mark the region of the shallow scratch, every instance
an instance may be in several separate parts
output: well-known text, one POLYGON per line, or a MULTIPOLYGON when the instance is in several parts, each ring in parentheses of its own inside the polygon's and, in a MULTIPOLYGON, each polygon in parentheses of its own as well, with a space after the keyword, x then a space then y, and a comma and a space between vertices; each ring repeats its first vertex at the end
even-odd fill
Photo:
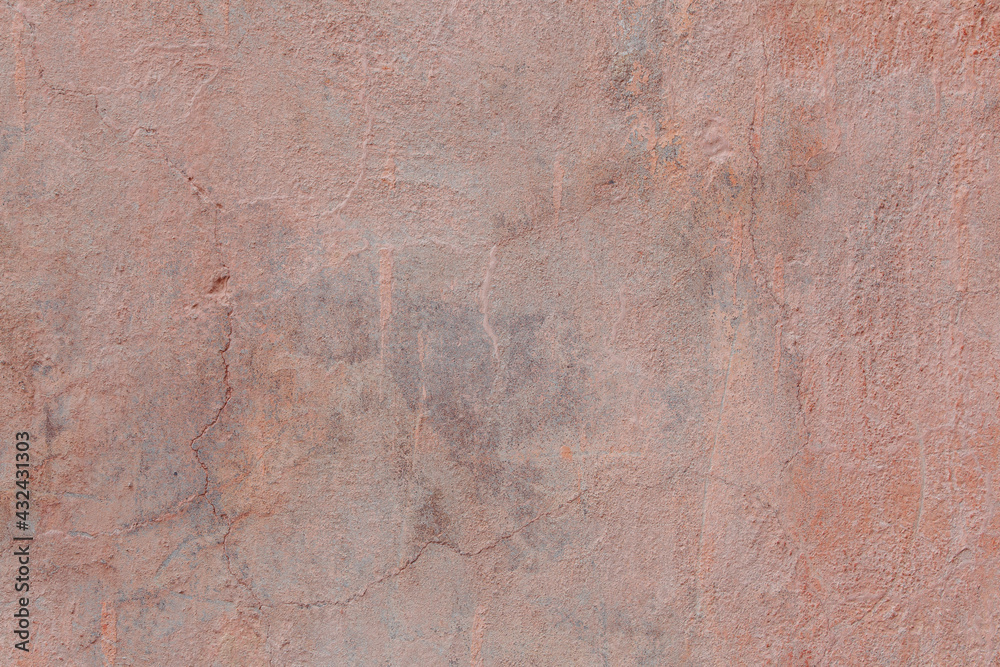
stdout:
POLYGON ((487 266, 484 276, 480 293, 480 309, 483 316, 482 326, 492 344, 494 358, 499 361, 498 344, 498 340, 496 335, 489 320, 489 299, 493 272, 496 266, 497 261, 496 254, 498 245, 494 245, 491 249, 487 266))
POLYGON ((473 622, 471 647, 470 652, 470 663, 471 667, 483 667, 482 647, 485 631, 485 618, 487 614, 487 609, 485 605, 480 604, 476 610, 473 622))
POLYGON ((554 221, 557 226, 560 221, 560 215, 562 203, 564 172, 560 159, 556 158, 554 166, 553 184, 552 189, 553 193, 554 221))
POLYGON ((920 468, 920 486, 917 512, 912 530, 911 542, 911 546, 917 539, 922 519, 924 508, 925 490, 927 478, 926 451, 924 438, 921 434, 918 438, 918 449, 920 468))
POLYGON ((380 316, 380 336, 383 360, 384 360, 384 346, 385 333, 391 319, 392 309, 393 265, 393 247, 384 247, 379 249, 379 294, 380 316))
POLYGON ((26 83, 26 63, 24 55, 22 42, 25 22, 23 15, 15 10, 15 17, 11 25, 12 36, 17 54, 16 59, 14 75, 15 86, 22 123, 22 131, 26 130, 26 96, 27 92, 26 83))
POLYGON ((366 126, 361 142, 361 154, 359 159, 358 174, 354 182, 350 187, 341 201, 335 206, 331 212, 338 222, 342 222, 340 214, 360 186, 365 176, 367 156, 373 128, 373 118, 370 108, 368 55, 366 52, 362 59, 363 77, 364 81, 361 93, 361 100, 364 113, 367 121, 366 126))
POLYGON ((695 610, 696 616, 700 616, 702 612, 701 608, 702 598, 701 572, 702 554, 707 516, 707 501, 708 487, 711 479, 725 405, 733 359, 735 354, 737 336, 740 324, 738 321, 734 331, 724 383, 712 445, 710 451, 703 489, 701 521, 700 525, 698 545, 696 557, 696 577, 697 581, 695 610))
POLYGON ((425 364, 427 340, 423 333, 418 331, 417 339, 418 349, 418 355, 421 371, 421 395, 419 408, 416 416, 413 437, 413 448, 411 460, 411 471, 416 471, 417 459, 421 429, 424 417, 427 395, 426 385, 424 377, 426 370, 425 364))

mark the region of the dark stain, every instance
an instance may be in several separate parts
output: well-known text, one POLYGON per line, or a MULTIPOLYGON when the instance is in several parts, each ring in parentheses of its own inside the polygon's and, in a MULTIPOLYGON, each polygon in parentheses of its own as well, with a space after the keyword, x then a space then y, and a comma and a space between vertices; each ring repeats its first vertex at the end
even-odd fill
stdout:
POLYGON ((611 56, 607 72, 609 93, 611 98, 619 105, 627 109, 632 103, 634 94, 628 90, 628 85, 632 77, 634 63, 632 54, 618 53, 611 56))
POLYGON ((19 127, 6 124, 0 132, 0 158, 2 158, 14 145, 23 141, 23 130, 19 127))
POLYGON ((363 413, 368 413, 384 406, 385 402, 378 394, 374 388, 369 386, 363 386, 359 395, 359 407, 363 413))
POLYGON ((258 423, 277 440, 281 440, 284 433, 292 434, 290 440, 305 444, 289 456, 298 459, 309 460, 313 466, 324 457, 339 454, 354 440, 354 433, 350 422, 339 408, 331 405, 324 410, 311 410, 309 388, 301 385, 296 370, 287 368, 273 371, 268 374, 256 372, 252 383, 258 390, 255 394, 256 412, 258 423), (310 438, 300 438, 302 433, 310 433, 310 438))
POLYGON ((491 216, 493 231, 493 237, 499 243, 505 243, 522 236, 531 234, 536 228, 535 222, 532 216, 525 212, 507 214, 499 211, 491 216))
POLYGON ((445 491, 450 500, 502 507, 518 522, 535 516, 544 502, 545 468, 526 460, 522 453, 577 426, 582 411, 587 409, 589 372, 580 355, 568 322, 542 314, 520 315, 493 314, 496 330, 508 332, 509 340, 498 361, 482 327, 483 314, 473 307, 444 302, 435 298, 413 298, 397 288, 393 301, 393 324, 385 356, 396 396, 405 401, 408 412, 423 414, 422 429, 433 432, 448 461, 467 474, 469 480, 445 491), (424 350, 423 365, 420 360, 421 345, 424 350))
POLYGON ((44 410, 45 418, 44 427, 44 431, 46 443, 52 443, 67 427, 67 420, 68 418, 65 399, 61 396, 57 396, 54 401, 54 406, 50 404, 45 405, 44 410))
POLYGON ((508 445, 521 442, 538 434, 576 425, 581 411, 586 410, 587 396, 586 387, 589 373, 571 333, 551 320, 552 315, 532 314, 499 319, 497 325, 505 328, 510 333, 510 342, 505 351, 506 358, 497 384, 503 407, 502 433, 508 445), (551 333, 543 341, 543 333, 547 329, 551 333))
POLYGON ((370 271, 355 264, 348 272, 329 275, 294 292, 290 297, 291 302, 287 317, 291 320, 284 328, 288 332, 296 351, 312 359, 323 360, 328 367, 338 363, 359 364, 377 353, 379 337, 379 311, 377 297, 377 284, 370 271))
POLYGON ((414 538, 422 543, 439 540, 445 535, 451 521, 444 509, 445 497, 440 488, 435 488, 431 494, 425 499, 415 518, 415 525, 414 538))
POLYGON ((355 440, 354 432, 349 426, 349 421, 339 409, 332 409, 318 417, 310 427, 321 435, 317 445, 308 449, 304 457, 305 461, 315 465, 322 457, 337 455, 345 451, 355 440))
POLYGON ((482 315, 478 310, 431 299, 417 301, 409 299, 405 293, 395 294, 393 305, 393 324, 386 350, 392 376, 410 411, 419 409, 425 389, 427 395, 425 409, 432 419, 440 417, 447 422, 457 419, 456 415, 469 413, 486 401, 494 378, 492 348, 482 328, 482 315), (419 349, 422 340, 425 348, 425 361, 422 369, 419 349))
POLYGON ((52 421, 50 411, 47 405, 44 410, 45 416, 44 430, 46 443, 52 443, 55 439, 61 429, 52 421))

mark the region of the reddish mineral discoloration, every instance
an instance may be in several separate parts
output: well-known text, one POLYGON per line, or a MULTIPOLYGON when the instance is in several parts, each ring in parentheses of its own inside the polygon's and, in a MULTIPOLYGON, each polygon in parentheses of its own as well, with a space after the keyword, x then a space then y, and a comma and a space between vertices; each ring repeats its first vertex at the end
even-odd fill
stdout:
MULTIPOLYGON (((121 4, 38 0, 7 5, 0 30, 0 272, 2 276, 0 481, 2 508, 13 508, 13 432, 28 429, 33 439, 32 653, 1 647, 6 665, 347 665, 1000 664, 1000 517, 997 486, 1000 187, 996 184, 1000 11, 992 2, 426 2, 214 2, 121 4)), ((0 616, 10 619, 16 599, 0 595, 0 616)))

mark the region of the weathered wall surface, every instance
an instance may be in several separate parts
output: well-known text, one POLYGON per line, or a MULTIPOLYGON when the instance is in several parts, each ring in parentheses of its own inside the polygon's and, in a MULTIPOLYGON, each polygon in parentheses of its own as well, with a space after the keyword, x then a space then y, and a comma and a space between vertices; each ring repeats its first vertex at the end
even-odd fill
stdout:
MULTIPOLYGON (((634 1, 107 2, 7 1, 0 26, 0 392, 2 517, 13 521, 13 433, 29 429, 33 439, 32 653, 10 649, 14 594, 0 584, 4 660, 23 665, 967 665, 1000 664, 1000 537, 998 417, 1000 10, 990 2, 634 1)), ((4 540, 4 582, 13 577, 12 547, 4 540)))

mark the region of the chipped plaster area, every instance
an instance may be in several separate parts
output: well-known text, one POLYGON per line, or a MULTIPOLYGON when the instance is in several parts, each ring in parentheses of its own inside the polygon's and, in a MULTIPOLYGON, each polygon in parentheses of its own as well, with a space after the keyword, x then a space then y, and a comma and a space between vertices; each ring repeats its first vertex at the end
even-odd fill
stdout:
MULTIPOLYGON (((1000 665, 1000 522, 998 480, 1000 186, 996 184, 1000 11, 993 3, 456 1, 103 3, 38 1, 6 3, 0 12, 0 418, 0 480, 14 480, 13 432, 32 432, 32 653, 0 645, 0 663, 27 665, 1000 665)), ((3 513, 13 511, 13 484, 0 484, 3 513)), ((0 618, 12 619, 15 598, 0 594, 0 618)))

